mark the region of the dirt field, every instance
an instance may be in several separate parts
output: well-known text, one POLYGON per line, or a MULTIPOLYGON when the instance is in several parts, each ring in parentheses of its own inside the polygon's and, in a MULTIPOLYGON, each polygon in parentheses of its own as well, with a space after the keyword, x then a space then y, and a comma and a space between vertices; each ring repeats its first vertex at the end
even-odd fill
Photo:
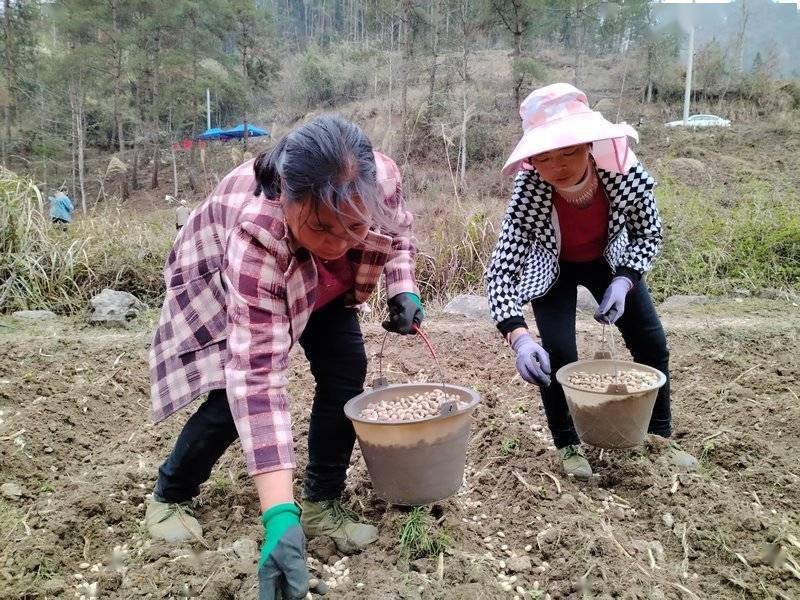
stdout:
MULTIPOLYGON (((585 486, 566 479, 558 473, 537 393, 514 376, 513 360, 489 324, 451 318, 429 318, 429 329, 449 378, 480 390, 484 399, 476 414, 465 484, 458 495, 431 509, 453 544, 443 558, 441 576, 436 558, 410 564, 399 557, 399 530, 406 513, 374 498, 364 463, 357 451, 348 484, 349 502, 380 527, 381 538, 368 552, 348 559, 351 583, 328 591, 328 598, 527 598, 785 598, 800 598, 800 351, 800 308, 788 301, 747 301, 710 305, 665 315, 671 345, 676 439, 702 461, 698 473, 676 475, 660 460, 657 448, 589 454, 598 476, 585 486), (501 560, 520 569, 515 582, 524 592, 500 589, 501 560), (530 559, 511 561, 510 553, 530 559)), ((0 598, 73 598, 97 585, 97 598, 256 598, 255 558, 239 558, 232 548, 242 538, 261 543, 257 501, 236 445, 226 454, 199 498, 198 516, 205 527, 205 544, 172 546, 148 541, 142 525, 145 499, 156 473, 188 411, 157 427, 148 422, 148 378, 145 360, 150 334, 146 322, 131 331, 92 329, 65 320, 32 326, 0 319, 0 484, 16 483, 23 495, 0 494, 0 598)), ((398 382, 434 376, 420 344, 394 340, 387 352, 390 379, 398 382)), ((301 477, 312 385, 305 360, 294 356, 291 383, 301 477)), ((584 315, 579 321, 579 348, 588 357, 600 330, 584 315)), ((382 338, 378 325, 365 324, 369 353, 374 357, 382 338)), ((326 560, 324 544, 315 544, 313 553, 326 560)))

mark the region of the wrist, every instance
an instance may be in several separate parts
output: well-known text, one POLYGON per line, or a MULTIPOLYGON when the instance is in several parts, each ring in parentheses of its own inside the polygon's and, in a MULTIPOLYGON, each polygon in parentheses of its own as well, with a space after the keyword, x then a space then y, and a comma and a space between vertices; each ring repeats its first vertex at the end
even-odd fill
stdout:
POLYGON ((532 336, 528 330, 516 330, 509 334, 509 342, 513 350, 517 351, 519 346, 525 343, 534 341, 532 336))
POLYGON ((422 303, 420 298, 416 293, 410 292, 405 292, 412 300, 417 306, 417 307, 422 308, 422 303))
POLYGON ((612 283, 618 282, 622 285, 623 283, 626 287, 626 293, 632 289, 634 285, 633 281, 628 277, 623 275, 619 275, 613 278, 612 283))
POLYGON ((510 333, 518 329, 529 330, 525 319, 521 316, 512 316, 496 323, 496 327, 505 340, 508 341, 510 333))
POLYGON ((293 502, 287 502, 272 506, 261 514, 262 523, 265 528, 269 528, 271 524, 283 520, 295 523, 299 523, 300 511, 299 507, 293 502))
POLYGON ((622 266, 618 266, 615 271, 615 276, 623 276, 628 278, 635 285, 638 281, 642 279, 643 274, 640 272, 628 267, 622 266))

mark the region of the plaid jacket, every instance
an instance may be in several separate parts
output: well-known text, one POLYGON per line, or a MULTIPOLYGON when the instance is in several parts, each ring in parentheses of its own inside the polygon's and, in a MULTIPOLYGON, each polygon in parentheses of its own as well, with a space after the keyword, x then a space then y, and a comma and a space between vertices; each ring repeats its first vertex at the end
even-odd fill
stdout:
MULTIPOLYGON (((225 388, 247 462, 249 474, 294 468, 293 442, 286 386, 289 351, 304 330, 317 298, 317 272, 310 252, 296 245, 288 232, 280 202, 252 194, 256 186, 252 159, 227 175, 204 203, 195 210, 176 240, 165 267, 166 295, 150 352, 151 390, 154 421, 159 422, 207 391, 225 388)), ((410 235, 413 218, 404 207, 399 169, 391 159, 376 152, 377 175, 387 204, 394 209, 400 231, 392 237, 370 230, 364 244, 348 252, 354 271, 354 304, 366 301, 384 273, 389 297, 402 292, 418 292, 414 276, 414 246, 410 235)))

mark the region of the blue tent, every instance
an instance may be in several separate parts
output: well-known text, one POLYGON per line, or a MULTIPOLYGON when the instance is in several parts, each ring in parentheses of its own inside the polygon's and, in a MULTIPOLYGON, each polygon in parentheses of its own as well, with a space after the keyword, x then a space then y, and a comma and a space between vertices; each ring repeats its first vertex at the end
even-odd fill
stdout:
POLYGON ((221 128, 212 128, 208 129, 198 136, 198 139, 205 140, 209 140, 220 139, 223 131, 221 128))
MULTIPOLYGON (((222 137, 226 139, 240 139, 244 137, 244 124, 239 124, 239 125, 226 129, 222 131, 222 137)), ((248 137, 269 136, 270 134, 268 130, 249 124, 247 125, 248 137)))
MULTIPOLYGON (((210 128, 198 136, 198 139, 205 140, 212 140, 219 139, 223 140, 240 139, 244 138, 244 124, 239 125, 226 129, 214 128, 210 128)), ((268 130, 249 124, 247 125, 248 137, 270 136, 270 134, 268 130)))

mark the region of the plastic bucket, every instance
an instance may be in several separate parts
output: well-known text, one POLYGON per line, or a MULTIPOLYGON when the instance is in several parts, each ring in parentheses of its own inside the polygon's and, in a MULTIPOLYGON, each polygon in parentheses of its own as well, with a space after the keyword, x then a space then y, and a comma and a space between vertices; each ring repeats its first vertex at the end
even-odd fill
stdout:
POLYGON ((466 452, 473 412, 481 398, 475 390, 459 386, 419 383, 386 386, 367 391, 351 399, 344 407, 345 413, 352 421, 376 494, 392 504, 415 506, 435 502, 453 495, 462 485, 466 452), (468 402, 466 407, 433 417, 412 421, 396 422, 364 420, 360 418, 361 410, 373 402, 396 400, 410 395, 429 392, 438 389, 459 397, 459 402, 468 402))
POLYGON ((556 378, 563 388, 576 431, 582 442, 601 448, 613 449, 633 447, 644 442, 658 391, 666 382, 666 376, 657 369, 636 362, 616 360, 598 360, 580 360, 564 366, 557 371, 556 378), (634 370, 643 371, 657 375, 658 379, 648 388, 632 392, 619 393, 614 391, 592 392, 578 388, 569 383, 569 376, 576 372, 611 374, 615 373, 615 369, 620 370, 634 370))

